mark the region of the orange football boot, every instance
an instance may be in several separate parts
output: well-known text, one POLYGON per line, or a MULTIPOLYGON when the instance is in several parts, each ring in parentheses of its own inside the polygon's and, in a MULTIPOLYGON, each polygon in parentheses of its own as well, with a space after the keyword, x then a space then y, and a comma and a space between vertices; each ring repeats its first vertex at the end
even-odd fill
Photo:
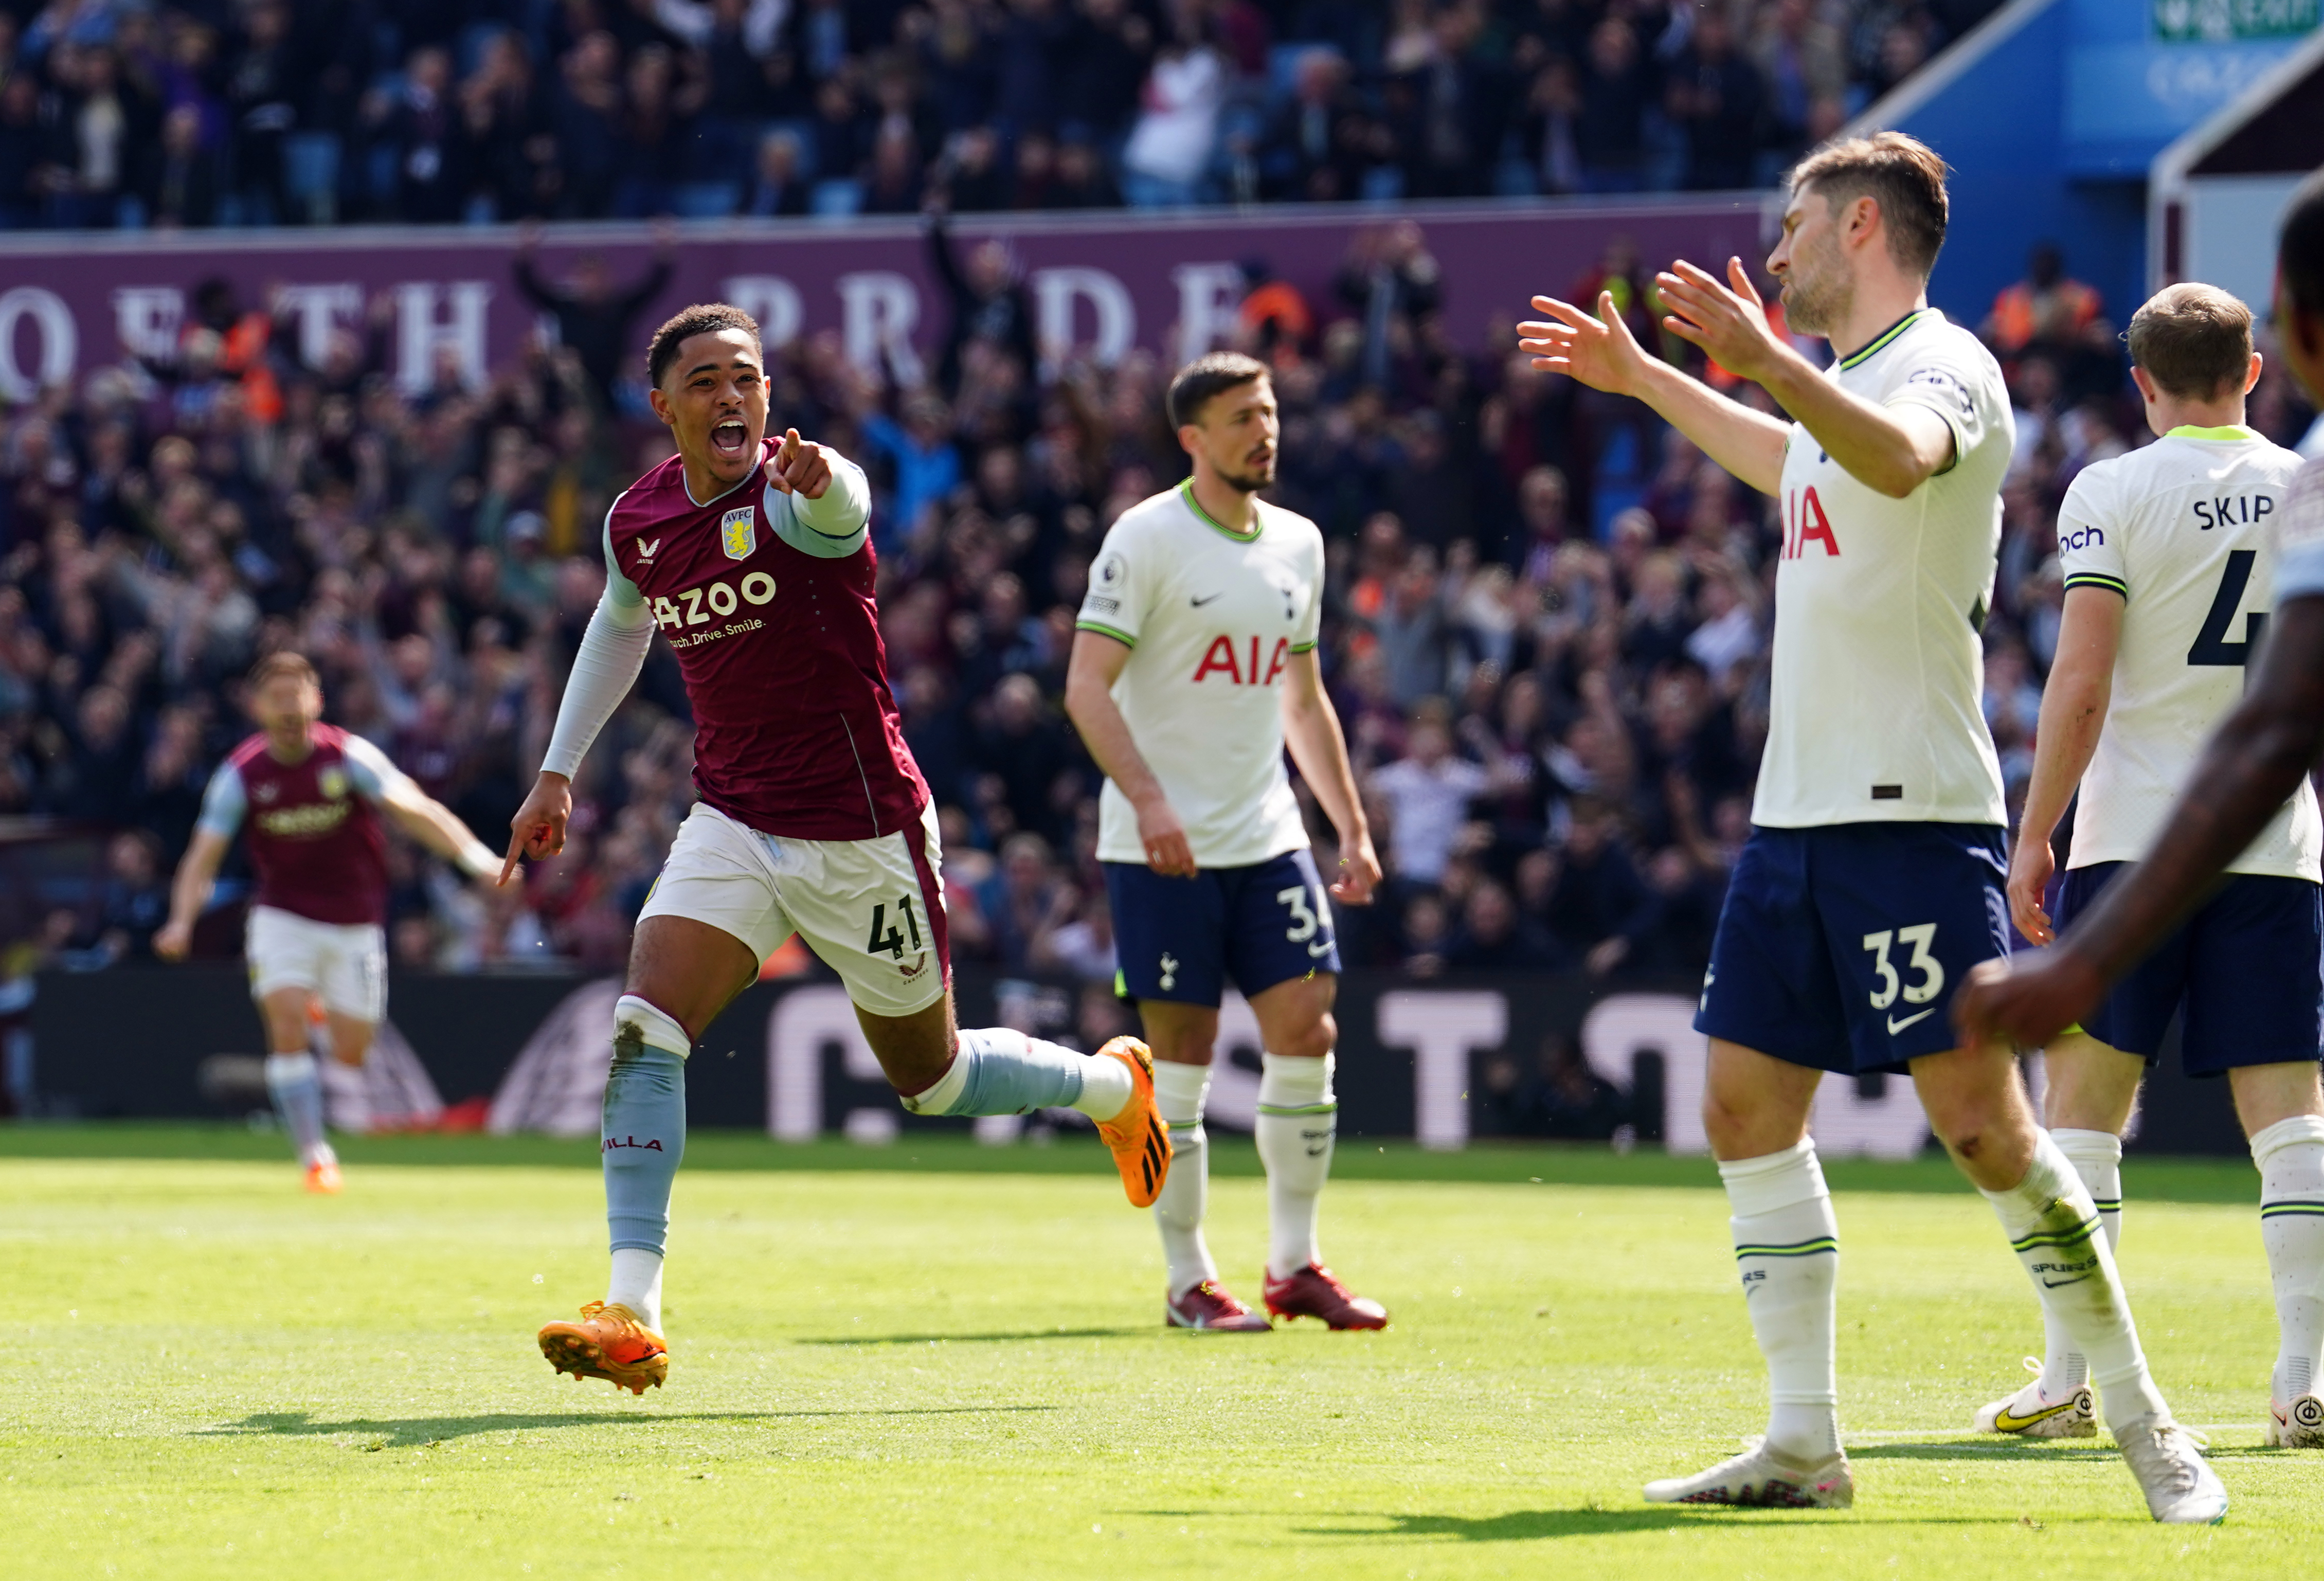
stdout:
POLYGON ((318 1161, 307 1167, 304 1181, 305 1189, 312 1194, 338 1195, 343 1190, 343 1179, 337 1161, 318 1161))
POLYGON ((540 1330, 538 1339, 542 1353, 559 1372, 569 1373, 576 1379, 602 1378, 641 1396, 648 1386, 661 1387, 669 1367, 666 1343, 625 1306, 597 1301, 584 1306, 579 1322, 552 1321, 540 1330))
POLYGON ((1133 1094, 1129 1105, 1111 1121, 1098 1123, 1099 1134, 1111 1151, 1131 1206, 1143 1208, 1152 1206, 1166 1182, 1173 1154, 1167 1123, 1160 1116, 1155 1097, 1150 1051, 1143 1040, 1122 1035, 1107 1041, 1096 1054, 1121 1060, 1132 1072, 1133 1094))

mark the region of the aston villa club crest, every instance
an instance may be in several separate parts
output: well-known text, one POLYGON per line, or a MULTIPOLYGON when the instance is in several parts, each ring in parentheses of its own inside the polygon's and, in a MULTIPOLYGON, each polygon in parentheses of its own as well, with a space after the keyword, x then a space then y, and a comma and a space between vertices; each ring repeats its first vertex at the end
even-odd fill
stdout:
POLYGON ((748 559, 755 550, 755 505, 744 505, 726 512, 722 518, 722 541, 724 552, 729 559, 739 561, 748 559))
POLYGON ((318 774, 318 786, 325 799, 334 800, 343 800, 346 795, 348 789, 348 778, 344 770, 336 764, 323 767, 318 774))

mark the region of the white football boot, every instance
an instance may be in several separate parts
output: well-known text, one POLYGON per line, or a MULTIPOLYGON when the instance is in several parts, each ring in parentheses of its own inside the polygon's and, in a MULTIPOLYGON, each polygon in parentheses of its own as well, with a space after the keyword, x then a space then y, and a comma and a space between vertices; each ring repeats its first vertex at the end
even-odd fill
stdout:
POLYGON ((2125 1459, 2140 1484, 2154 1521, 2165 1523, 2217 1524, 2224 1520, 2228 1505, 2227 1493, 2200 1453, 2200 1439, 2165 1415, 2148 1415, 2115 1433, 2125 1459))
POLYGON ((1820 1461, 1798 1460, 1766 1445, 1763 1438, 1748 1439, 1744 1453, 1694 1475, 1660 1480, 1646 1485, 1643 1495, 1647 1502, 1760 1507, 1847 1509, 1852 1506, 1853 1479, 1844 1452, 1820 1461))
POLYGON ((2324 1399, 2312 1391, 2300 1396, 2286 1406, 2271 1405, 2264 1442, 2270 1447, 2299 1448, 2324 1448, 2324 1399))
POLYGON ((2043 1364, 2031 1356, 2023 1359, 2023 1364, 2037 1377, 2013 1395, 1980 1407, 1974 1419, 1973 1430, 1981 1433, 1995 1432, 2031 1438, 2086 1438, 2096 1436, 2095 1396, 2088 1386, 2077 1387, 2061 1400, 2052 1400, 2042 1392, 2039 1377, 2043 1364))

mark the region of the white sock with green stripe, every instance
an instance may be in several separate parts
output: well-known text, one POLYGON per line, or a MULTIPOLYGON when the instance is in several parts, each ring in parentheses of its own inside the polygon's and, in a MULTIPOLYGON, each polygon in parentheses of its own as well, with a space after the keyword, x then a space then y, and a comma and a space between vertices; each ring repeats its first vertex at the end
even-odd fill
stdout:
MULTIPOLYGON (((2091 1196, 2109 1249, 2118 1249, 2121 1213, 2121 1138, 2109 1132, 2063 1128, 2049 1133, 2091 1196)), ((2089 1382, 2088 1361, 2065 1334, 2056 1315, 2044 1306, 2045 1349, 2040 1383, 2042 1395, 2050 1401, 2060 1401, 2089 1382)))
POLYGON ((2167 1407, 2151 1380, 2123 1288, 2091 1194, 2048 1131, 2037 1131, 2034 1152, 2024 1179, 2008 1191, 1984 1191, 2035 1287, 2048 1321, 2054 1321, 2068 1345, 2089 1359, 2090 1380, 2098 1386, 2109 1428, 2121 1429, 2147 1414, 2167 1414, 2167 1407))
POLYGON ((2251 1138, 2251 1151, 2262 1175, 2261 1207, 2263 1241, 2269 1261, 2280 1329, 2280 1351, 2271 1382, 2274 1403, 2286 1405, 2303 1394, 2318 1391, 2319 1373, 2324 1373, 2324 1117, 2306 1115, 2281 1121, 2251 1138))
POLYGON ((1264 1053, 1255 1128, 1257 1147, 1268 1175, 1270 1217, 1270 1251, 1267 1271, 1273 1278, 1286 1278, 1321 1260, 1316 1235, 1320 1193, 1328 1176, 1336 1136, 1336 1102, 1332 1086, 1335 1056, 1297 1057, 1264 1053))
POLYGON ((1170 1128, 1173 1154, 1170 1171, 1152 1209, 1164 1247, 1168 1293, 1174 1299, 1203 1282, 1217 1279, 1217 1270, 1203 1234, 1207 1192, 1207 1139, 1203 1122, 1213 1068, 1157 1059, 1153 1070, 1156 1102, 1161 1116, 1170 1128))
POLYGON ((1820 1462, 1838 1452, 1836 1353, 1837 1224, 1811 1138, 1782 1151, 1718 1165, 1729 1201, 1738 1270, 1754 1332, 1769 1370, 1771 1410, 1766 1441, 1774 1448, 1802 1461, 1820 1462))

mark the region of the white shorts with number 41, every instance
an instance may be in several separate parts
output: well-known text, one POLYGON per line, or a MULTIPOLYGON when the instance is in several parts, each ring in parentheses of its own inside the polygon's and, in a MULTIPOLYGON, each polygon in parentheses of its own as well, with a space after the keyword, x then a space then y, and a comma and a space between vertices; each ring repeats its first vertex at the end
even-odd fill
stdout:
POLYGON ((940 878, 940 839, 933 805, 924 809, 918 827, 872 839, 826 841, 797 839, 758 832, 705 803, 697 803, 684 822, 638 920, 672 915, 710 924, 744 942, 761 963, 795 933, 840 975, 854 1005, 872 1014, 897 1018, 921 1011, 944 996, 948 974, 948 949, 940 878))

